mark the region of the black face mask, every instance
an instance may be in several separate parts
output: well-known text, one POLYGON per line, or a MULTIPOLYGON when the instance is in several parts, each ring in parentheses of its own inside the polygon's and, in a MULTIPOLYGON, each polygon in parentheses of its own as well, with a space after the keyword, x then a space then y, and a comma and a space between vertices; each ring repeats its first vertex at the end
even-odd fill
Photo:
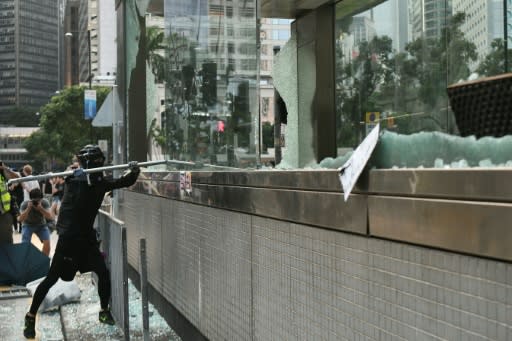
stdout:
POLYGON ((100 159, 88 160, 81 160, 80 163, 82 168, 84 169, 88 169, 101 167, 104 165, 104 161, 103 158, 98 158, 100 159))

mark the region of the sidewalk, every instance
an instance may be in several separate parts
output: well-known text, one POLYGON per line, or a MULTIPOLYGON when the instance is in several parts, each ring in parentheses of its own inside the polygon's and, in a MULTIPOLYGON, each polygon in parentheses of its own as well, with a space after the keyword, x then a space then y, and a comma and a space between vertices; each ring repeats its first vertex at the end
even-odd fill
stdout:
MULTIPOLYGON (((81 301, 63 305, 58 309, 38 314, 36 325, 36 340, 42 341, 85 340, 110 340, 115 341, 124 340, 122 330, 117 326, 109 326, 98 322, 99 300, 97 289, 92 282, 91 273, 77 274, 75 280, 81 291, 81 301)), ((1 339, 11 341, 26 340, 23 336, 24 317, 30 305, 31 297, 0 299, 0 331, 1 339)), ((142 325, 142 306, 140 294, 129 279, 130 340, 143 340, 142 325)), ((149 312, 150 320, 149 327, 151 340, 159 341, 168 340, 181 340, 156 310, 153 305, 149 303, 149 312)), ((52 233, 52 255, 58 236, 52 233)), ((20 241, 20 234, 13 234, 15 244, 20 241)), ((42 247, 39 241, 33 239, 33 243, 38 247, 42 247)))
MULTIPOLYGON (((100 307, 97 289, 92 283, 91 273, 78 275, 75 279, 82 292, 82 296, 80 302, 68 304, 61 306, 62 323, 65 337, 66 340, 103 340, 120 341, 124 340, 122 330, 117 326, 109 326, 98 322, 98 314, 100 307)), ((143 340, 142 321, 142 304, 140 294, 130 280, 129 282, 130 340, 143 340)), ((177 335, 167 324, 152 304, 149 304, 149 322, 150 340, 155 341, 166 341, 181 340, 177 335)))
MULTIPOLYGON (((23 335, 24 317, 29 308, 32 298, 28 296, 23 297, 17 297, 0 299, 0 333, 2 340, 16 341, 21 340, 26 340, 23 335)), ((59 310, 56 309, 50 312, 42 314, 38 314, 37 321, 38 326, 43 326, 37 331, 36 340, 44 341, 59 341, 64 340, 60 315, 59 310)), ((54 232, 51 237, 52 249, 50 254, 53 255, 53 251, 58 237, 54 232)), ((17 233, 13 233, 13 237, 14 243, 21 243, 21 234, 17 233)), ((35 236, 32 241, 35 246, 41 249, 42 245, 35 236)), ((13 288, 4 286, 0 288, 0 292, 7 293, 13 288)))

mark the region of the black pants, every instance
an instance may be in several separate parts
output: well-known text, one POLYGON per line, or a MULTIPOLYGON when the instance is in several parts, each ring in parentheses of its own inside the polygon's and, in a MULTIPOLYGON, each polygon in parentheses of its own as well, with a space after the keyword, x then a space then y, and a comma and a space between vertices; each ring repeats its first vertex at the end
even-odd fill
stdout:
POLYGON ((12 231, 12 227, 13 221, 11 213, 7 212, 5 213, 0 213, 0 244, 6 243, 8 244, 12 244, 13 242, 12 231))
POLYGON ((98 277, 98 292, 100 300, 101 309, 107 309, 109 304, 111 287, 110 280, 110 276, 103 257, 98 248, 96 243, 84 241, 65 241, 59 239, 52 262, 47 277, 40 283, 35 292, 29 312, 35 315, 46 295, 52 286, 61 278, 65 280, 72 280, 77 270, 82 273, 92 271, 96 273, 98 277), (68 275, 72 272, 72 276, 68 275))

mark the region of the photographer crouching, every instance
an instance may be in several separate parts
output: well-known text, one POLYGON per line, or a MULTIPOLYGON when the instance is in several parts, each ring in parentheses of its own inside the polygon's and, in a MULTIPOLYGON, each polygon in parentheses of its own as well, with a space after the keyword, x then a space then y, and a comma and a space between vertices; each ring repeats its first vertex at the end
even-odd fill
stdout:
POLYGON ((50 249, 50 232, 46 221, 54 220, 54 216, 50 208, 50 204, 47 199, 43 199, 43 194, 39 188, 34 188, 29 193, 30 200, 23 201, 20 208, 20 214, 17 219, 22 223, 22 242, 31 243, 32 234, 35 233, 43 244, 42 252, 49 257, 50 249))

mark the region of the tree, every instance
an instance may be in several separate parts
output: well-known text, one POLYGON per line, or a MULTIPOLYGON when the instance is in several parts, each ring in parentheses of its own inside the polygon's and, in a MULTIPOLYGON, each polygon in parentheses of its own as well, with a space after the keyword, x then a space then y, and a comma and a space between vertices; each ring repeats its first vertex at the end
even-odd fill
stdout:
MULTIPOLYGON (((492 76, 507 72, 505 69, 505 54, 504 39, 498 38, 491 42, 491 51, 479 65, 476 71, 479 75, 484 76, 492 76)), ((508 48, 508 54, 512 56, 512 50, 508 48)))
MULTIPOLYGON (((72 158, 80 148, 89 143, 95 143, 99 139, 106 139, 111 141, 111 136, 112 132, 110 128, 104 128, 92 127, 92 122, 86 121, 83 117, 84 95, 84 87, 74 86, 63 90, 57 95, 53 96, 51 102, 41 107, 39 112, 41 113, 40 130, 36 131, 25 141, 24 145, 29 154, 29 157, 35 160, 35 164, 42 168, 48 164, 47 168, 62 169, 71 163, 72 158)), ((96 87, 97 97, 97 109, 101 106, 111 88, 104 87, 96 87)))
POLYGON ((337 146, 357 146, 362 135, 360 122, 367 111, 377 111, 376 102, 379 96, 379 92, 384 84, 392 82, 392 72, 393 68, 392 61, 389 57, 392 51, 392 40, 386 36, 372 38, 370 42, 364 41, 360 42, 356 51, 352 56, 349 63, 343 63, 343 52, 338 43, 336 49, 337 70, 336 81, 337 112, 339 117, 337 121, 337 146))
POLYGON ((165 79, 166 69, 166 61, 163 55, 163 52, 165 48, 164 44, 165 40, 164 32, 160 28, 156 27, 148 27, 146 33, 146 44, 147 60, 155 77, 158 83, 165 79))
POLYGON ((409 133, 424 130, 442 130, 450 132, 455 129, 454 119, 447 111, 448 100, 446 90, 447 86, 469 76, 470 72, 469 65, 477 59, 476 46, 465 38, 461 28, 466 18, 464 13, 456 13, 449 20, 439 36, 430 38, 420 37, 408 44, 403 52, 398 53, 392 50, 392 40, 387 36, 375 37, 370 41, 362 41, 352 50, 347 50, 352 55, 343 55, 342 45, 348 29, 349 21, 336 23, 341 31, 339 43, 336 47, 336 109, 338 114, 337 127, 337 146, 354 147, 360 142, 363 125, 359 123, 363 120, 365 112, 390 112, 401 118, 395 121, 399 131, 403 133, 409 133), (408 115, 413 112, 419 115, 408 115))

